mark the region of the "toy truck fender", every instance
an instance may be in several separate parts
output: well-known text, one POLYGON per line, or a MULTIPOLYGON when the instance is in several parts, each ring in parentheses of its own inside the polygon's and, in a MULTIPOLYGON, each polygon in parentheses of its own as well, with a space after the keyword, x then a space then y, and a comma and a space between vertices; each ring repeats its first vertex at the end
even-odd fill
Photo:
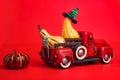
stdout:
POLYGON ((63 58, 66 57, 68 57, 73 63, 73 52, 71 48, 57 48, 55 52, 54 56, 56 56, 56 60, 54 64, 58 64, 61 63, 63 58))
POLYGON ((98 51, 98 56, 99 58, 103 58, 105 55, 106 54, 110 54, 112 58, 113 54, 113 49, 109 46, 103 46, 99 48, 98 51))

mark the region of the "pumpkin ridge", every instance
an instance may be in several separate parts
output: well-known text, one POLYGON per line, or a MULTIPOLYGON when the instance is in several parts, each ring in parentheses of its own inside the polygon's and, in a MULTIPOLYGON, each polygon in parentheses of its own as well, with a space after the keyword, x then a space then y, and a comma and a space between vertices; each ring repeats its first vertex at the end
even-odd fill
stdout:
POLYGON ((18 56, 19 54, 20 65, 19 65, 21 69, 22 65, 22 57, 20 56, 22 56, 19 52, 18 56))
POLYGON ((13 54, 12 56, 11 54, 11 58, 10 65, 12 69, 13 67, 14 56, 16 54, 13 54))

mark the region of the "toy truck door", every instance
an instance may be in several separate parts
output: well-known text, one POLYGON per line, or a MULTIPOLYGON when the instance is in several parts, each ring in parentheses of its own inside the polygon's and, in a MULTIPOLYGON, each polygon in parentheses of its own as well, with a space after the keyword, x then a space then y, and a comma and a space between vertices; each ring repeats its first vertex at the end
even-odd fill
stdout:
POLYGON ((92 57, 96 56, 94 45, 93 39, 93 35, 92 34, 88 34, 87 38, 88 36, 87 46, 86 44, 88 51, 87 49, 88 53, 87 57, 92 57))

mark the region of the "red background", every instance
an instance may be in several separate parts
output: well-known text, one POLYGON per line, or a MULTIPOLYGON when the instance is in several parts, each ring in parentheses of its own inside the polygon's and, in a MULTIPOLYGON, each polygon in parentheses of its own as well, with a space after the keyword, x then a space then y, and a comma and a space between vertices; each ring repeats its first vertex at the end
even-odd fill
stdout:
POLYGON ((74 0, 56 0, 52 1, 48 0, 1 0, 0 3, 0 56, 0 80, 6 80, 10 79, 11 80, 39 80, 48 79, 55 80, 60 79, 60 80, 64 79, 69 80, 77 79, 79 80, 90 79, 94 80, 99 79, 97 80, 107 79, 112 80, 116 78, 119 78, 120 66, 120 51, 119 47, 120 43, 119 38, 120 40, 120 1, 118 0, 78 0, 80 1, 74 0), (39 51, 41 47, 41 39, 38 32, 37 25, 40 24, 42 28, 44 28, 50 33, 54 35, 61 35, 62 25, 64 18, 61 14, 64 12, 68 12, 74 8, 75 8, 77 7, 79 8, 79 12, 77 16, 77 21, 79 22, 75 25, 73 25, 77 30, 84 31, 89 31, 93 32, 95 38, 99 38, 104 39, 113 47, 114 51, 114 58, 113 58, 111 63, 105 65, 101 63, 89 64, 83 64, 73 65, 68 69, 63 70, 56 67, 55 66, 51 67, 48 66, 43 63, 38 54, 39 51), (18 51, 19 52, 23 52, 27 53, 30 57, 31 61, 28 67, 23 69, 17 70, 10 70, 5 68, 3 64, 3 59, 5 55, 13 51, 14 49, 18 51))

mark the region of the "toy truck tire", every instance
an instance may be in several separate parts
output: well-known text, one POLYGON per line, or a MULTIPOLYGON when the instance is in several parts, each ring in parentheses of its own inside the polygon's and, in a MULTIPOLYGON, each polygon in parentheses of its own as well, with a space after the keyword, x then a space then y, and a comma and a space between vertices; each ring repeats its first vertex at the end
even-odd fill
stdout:
POLYGON ((80 45, 76 45, 74 49, 75 51, 75 57, 79 60, 81 60, 85 58, 87 54, 87 48, 85 46, 78 44, 80 45))
POLYGON ((106 64, 110 62, 112 57, 112 55, 108 53, 107 54, 106 53, 102 59, 102 62, 106 64))
POLYGON ((46 58, 42 58, 43 62, 47 64, 48 65, 52 65, 52 62, 48 61, 46 58))
POLYGON ((70 68, 71 63, 72 63, 70 58, 66 57, 64 57, 59 65, 59 67, 63 68, 64 69, 68 68, 69 66, 70 68))

